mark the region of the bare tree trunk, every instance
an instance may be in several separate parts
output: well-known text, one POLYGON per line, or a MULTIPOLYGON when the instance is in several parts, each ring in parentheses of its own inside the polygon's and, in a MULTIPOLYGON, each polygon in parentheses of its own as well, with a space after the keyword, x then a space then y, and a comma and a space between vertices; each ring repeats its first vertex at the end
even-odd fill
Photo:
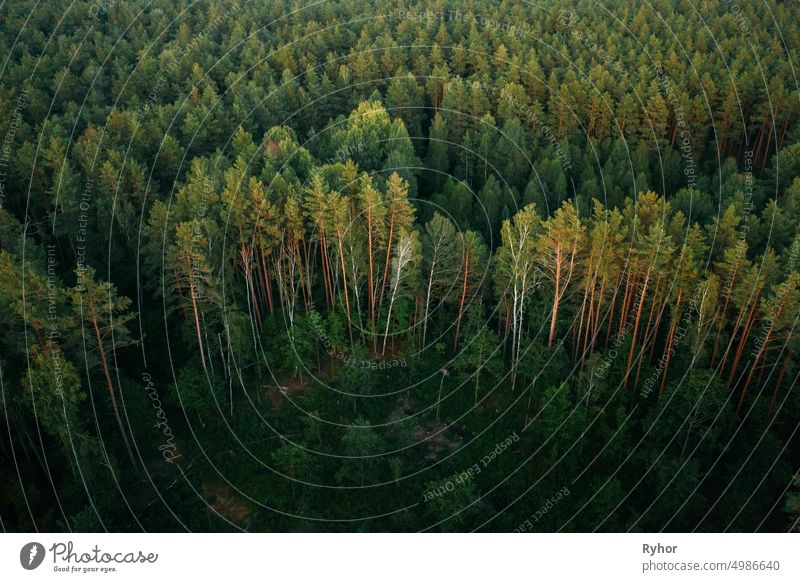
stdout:
POLYGON ((389 266, 393 236, 394 221, 395 217, 393 211, 390 218, 390 226, 387 244, 386 256, 384 270, 381 287, 380 297, 378 307, 379 314, 381 309, 385 289, 389 266))
POLYGON ((554 280, 555 278, 555 288, 552 312, 548 343, 548 347, 552 347, 553 341, 554 340, 560 296, 561 272, 561 248, 560 244, 556 244, 556 270, 554 280))
POLYGON ((368 243, 369 271, 368 298, 368 302, 370 314, 370 320, 374 325, 375 319, 375 298, 373 252, 373 238, 372 219, 371 206, 368 206, 367 211, 368 243))
POLYGON ((645 277, 644 282, 639 300, 638 306, 636 306, 636 318, 635 318, 633 334, 629 356, 628 362, 627 364, 624 385, 627 388, 633 356, 637 338, 640 319, 645 297, 649 282, 650 272, 648 268, 648 272, 645 277))
POLYGON ((422 333, 421 350, 425 350, 425 345, 427 332, 428 316, 433 281, 434 271, 436 262, 435 257, 431 265, 431 271, 429 276, 424 307, 423 320, 422 333))
POLYGON ((345 298, 348 323, 348 328, 351 347, 352 348, 354 344, 353 339, 352 328, 351 313, 349 300, 349 296, 346 272, 341 234, 339 229, 337 226, 337 234, 341 266, 343 279, 343 283, 345 298))
MULTIPOLYGON (((574 362, 577 362, 578 353, 581 349, 584 324, 584 319, 586 311, 586 307, 589 296, 590 283, 594 284, 594 273, 592 270, 591 260, 588 266, 587 273, 592 273, 592 278, 587 276, 586 284, 585 284, 579 319, 579 323, 576 334, 573 324, 574 358, 574 362)), ((586 323, 586 329, 588 330, 591 320, 591 305, 590 308, 589 317, 586 323)), ((581 365, 583 363, 585 352, 581 352, 581 365)))
POLYGON ((778 393, 784 377, 789 365, 792 355, 790 351, 785 359, 778 377, 771 397, 770 402, 768 413, 771 416, 774 406, 777 400, 778 393))
MULTIPOLYGON (((713 367, 716 360, 720 335, 722 328, 724 325, 730 298, 733 291, 733 287, 738 270, 738 263, 732 275, 730 288, 725 295, 725 299, 722 310, 720 324, 717 331, 710 361, 709 366, 713 367)), ((738 326, 738 319, 737 324, 738 326)))
POLYGON ((197 336, 199 345, 199 350, 201 357, 201 361, 204 372, 208 373, 207 371, 203 349, 202 335, 200 326, 197 303, 192 271, 190 268, 189 273, 190 295, 191 299, 197 336))
POLYGON ((459 304, 459 308, 454 343, 454 351, 457 347, 460 333, 460 329, 468 287, 469 263, 469 253, 465 248, 465 264, 463 284, 462 292, 459 304))
MULTIPOLYGON (((750 331, 755 321, 756 308, 760 294, 760 290, 756 295, 755 299, 750 307, 750 311, 746 319, 743 333, 741 335, 728 380, 729 387, 732 383, 747 341, 748 340, 750 331)), ((735 329, 731 340, 731 344, 735 335, 736 331, 735 329)), ((723 365, 725 360, 723 358, 723 365)))
POLYGON ((134 469, 138 472, 138 465, 130 445, 121 417, 118 407, 114 390, 109 371, 105 354, 104 346, 98 324, 96 314, 92 311, 92 322, 98 344, 104 375, 111 400, 112 408, 128 455, 134 469))
POLYGON ((662 396, 666 379, 670 358, 675 329, 680 316, 680 305, 682 297, 682 288, 681 288, 678 295, 675 313, 675 317, 671 323, 668 335, 667 346, 665 352, 665 361, 664 368, 662 372, 662 378, 659 391, 659 398, 662 396))

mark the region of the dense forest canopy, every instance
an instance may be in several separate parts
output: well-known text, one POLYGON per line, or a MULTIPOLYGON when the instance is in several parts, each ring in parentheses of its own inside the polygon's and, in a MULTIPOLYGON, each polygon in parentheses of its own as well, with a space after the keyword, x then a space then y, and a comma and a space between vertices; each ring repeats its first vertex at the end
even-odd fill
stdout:
POLYGON ((800 520, 798 421, 800 278, 800 105, 796 75, 800 13, 795 3, 659 0, 642 2, 441 0, 432 2, 349 0, 343 2, 99 0, 82 2, 17 0, 0 5, 0 283, 0 387, 2 391, 0 522, 5 531, 788 531, 800 520))

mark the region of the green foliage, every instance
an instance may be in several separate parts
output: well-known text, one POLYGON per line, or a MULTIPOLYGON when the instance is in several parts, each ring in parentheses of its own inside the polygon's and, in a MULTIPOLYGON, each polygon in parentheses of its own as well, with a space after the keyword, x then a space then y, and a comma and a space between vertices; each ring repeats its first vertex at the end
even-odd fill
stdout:
POLYGON ((504 3, 359 0, 298 6, 291 2, 207 2, 186 12, 182 3, 110 2, 76 8, 64 0, 5 3, 0 38, 8 56, 0 86, 3 157, 0 198, 0 378, 7 432, 0 439, 0 462, 19 471, 0 485, 2 527, 13 531, 354 530, 510 531, 537 514, 532 529, 582 531, 785 530, 798 527, 798 482, 785 493, 800 463, 796 442, 798 346, 794 325, 800 312, 800 140, 794 72, 781 38, 798 39, 798 7, 773 0, 748 7, 749 32, 727 3, 596 6, 589 2, 504 3), (176 464, 162 456, 164 429, 153 421, 168 422, 176 464), (511 433, 520 437, 502 454, 490 455, 511 433), (450 8, 464 18, 430 18, 450 8), (571 493, 541 512, 565 486, 571 493), (779 26, 783 35, 752 34, 779 26), (474 464, 481 472, 456 479, 474 464))

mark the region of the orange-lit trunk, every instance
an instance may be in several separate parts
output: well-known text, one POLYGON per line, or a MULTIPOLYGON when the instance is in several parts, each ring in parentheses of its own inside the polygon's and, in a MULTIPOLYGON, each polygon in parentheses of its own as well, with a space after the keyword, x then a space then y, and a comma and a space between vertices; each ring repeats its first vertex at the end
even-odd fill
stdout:
POLYGON ((389 260, 390 260, 393 235, 394 220, 395 218, 393 211, 390 218, 390 225, 387 246, 384 270, 383 275, 379 303, 379 310, 382 305, 389 267, 389 260))
POLYGON ((273 305, 273 300, 271 290, 271 284, 269 278, 269 272, 263 250, 263 243, 259 242, 259 252, 261 264, 263 282, 267 297, 270 314, 273 314, 274 310, 273 305))
POLYGON ((589 355, 591 356, 598 336, 600 333, 601 317, 600 319, 601 308, 604 297, 604 292, 606 281, 606 276, 604 275, 602 279, 594 317, 593 316, 594 327, 589 345, 589 355))
POLYGON ((628 318, 628 314, 630 307, 630 303, 635 292, 634 290, 636 282, 636 276, 630 274, 626 276, 625 290, 622 307, 620 313, 620 317, 618 329, 618 335, 622 334, 626 322, 628 318))
POLYGON ((674 335, 677 323, 680 319, 680 305, 682 297, 682 287, 679 292, 676 304, 675 315, 669 329, 666 349, 664 355, 665 361, 659 391, 659 399, 662 396, 667 375, 673 342, 674 335))
MULTIPOLYGON (((93 310, 92 315, 92 322, 98 344, 104 375, 111 400, 112 408, 128 455, 134 468, 138 471, 138 467, 129 442, 121 417, 118 407, 115 394, 108 367, 101 335, 98 324, 96 315, 93 310)), ((94 305, 91 309, 94 310, 94 305)))
POLYGON ((716 359, 719 343, 720 335, 725 322, 727 311, 738 271, 738 261, 731 278, 731 284, 725 295, 725 299, 721 315, 721 321, 717 329, 713 348, 709 366, 713 368, 716 359))
POLYGON ((194 285, 192 269, 189 269, 189 288, 195 324, 201 358, 201 361, 204 371, 207 372, 204 354, 201 329, 200 327, 197 303, 196 298, 196 294, 194 285))
POLYGON ((332 279, 333 275, 330 265, 330 259, 328 256, 328 247, 324 229, 320 229, 320 249, 322 264, 324 282, 326 294, 326 299, 328 306, 332 306, 334 299, 333 283, 332 279))
POLYGON ((375 292, 374 281, 373 245, 373 236, 372 219, 371 206, 368 206, 367 211, 368 243, 369 278, 368 287, 368 303, 370 315, 370 319, 374 324, 375 318, 375 300, 374 296, 375 292))
POLYGON ((740 325, 745 314, 745 310, 750 306, 746 304, 739 308, 739 312, 735 324, 731 333, 731 337, 722 356, 720 363, 719 370, 720 374, 722 373, 727 362, 727 358, 733 345, 740 325))
POLYGON ((629 378, 638 331, 640 320, 642 310, 645 296, 649 282, 650 273, 649 270, 645 277, 643 286, 638 305, 636 309, 636 315, 634 325, 633 333, 625 377, 624 386, 627 387, 629 378))
POLYGON ((343 249, 341 234, 340 230, 337 226, 337 235, 342 274, 348 324, 348 329, 350 338, 351 348, 353 345, 353 337, 352 330, 351 313, 349 299, 349 295, 346 272, 343 249))
POLYGON ((769 342, 772 331, 770 328, 755 358, 748 374, 739 399, 736 410, 738 416, 747 392, 754 372, 769 342))
POLYGON ((744 330, 741 335, 740 340, 730 372, 728 380, 728 385, 732 384, 737 369, 752 327, 754 325, 760 291, 756 295, 752 304, 746 320, 744 330))
MULTIPOLYGON (((637 366, 634 385, 638 385, 638 381, 642 364, 644 360, 644 355, 649 339, 650 329, 655 309, 656 301, 656 297, 658 294, 659 284, 657 281, 656 289, 653 300, 651 303, 650 311, 643 337, 642 345, 637 366)), ((654 337, 653 339, 653 345, 655 345, 654 337)))
MULTIPOLYGON (((773 332, 772 324, 770 327, 758 352, 748 374, 738 403, 736 412, 739 413, 751 381, 753 374, 766 350, 773 332)), ((777 311, 773 320, 778 318, 783 310, 785 297, 781 303, 779 308, 777 311)))
MULTIPOLYGON (((593 285, 595 279, 587 277, 586 283, 585 285, 579 319, 579 324, 577 330, 577 334, 573 332, 574 350, 575 359, 581 350, 582 339, 584 326, 584 319, 586 311, 586 306, 589 299, 590 282, 593 285)), ((591 321, 591 308, 590 306, 589 318, 586 323, 586 328, 588 331, 591 321)), ((594 277, 594 273, 592 270, 591 259, 586 273, 592 273, 592 277, 594 277)), ((581 354, 581 365, 583 365, 585 350, 581 354)), ((573 325, 573 330, 575 329, 573 325)))
POLYGON ((792 356, 791 352, 789 352, 786 358, 785 358, 774 388, 770 401, 768 413, 771 416, 774 406, 777 400, 778 393, 788 367, 792 356))
POLYGON ((621 277, 622 276, 618 275, 615 283, 614 292, 612 296, 610 309, 610 313, 607 327, 607 331, 605 340, 607 345, 610 338, 611 331, 613 327, 613 321, 615 310, 616 300, 620 286, 621 282, 621 277))

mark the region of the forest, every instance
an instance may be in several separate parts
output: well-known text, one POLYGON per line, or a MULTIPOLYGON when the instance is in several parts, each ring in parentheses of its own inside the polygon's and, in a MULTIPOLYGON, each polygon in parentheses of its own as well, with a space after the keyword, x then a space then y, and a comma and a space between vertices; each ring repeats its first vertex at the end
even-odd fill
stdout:
POLYGON ((357 0, 309 2, 290 0, 49 0, 0 3, 0 526, 7 532, 652 532, 800 532, 800 332, 800 95, 796 78, 800 7, 794 2, 521 0, 357 0))

